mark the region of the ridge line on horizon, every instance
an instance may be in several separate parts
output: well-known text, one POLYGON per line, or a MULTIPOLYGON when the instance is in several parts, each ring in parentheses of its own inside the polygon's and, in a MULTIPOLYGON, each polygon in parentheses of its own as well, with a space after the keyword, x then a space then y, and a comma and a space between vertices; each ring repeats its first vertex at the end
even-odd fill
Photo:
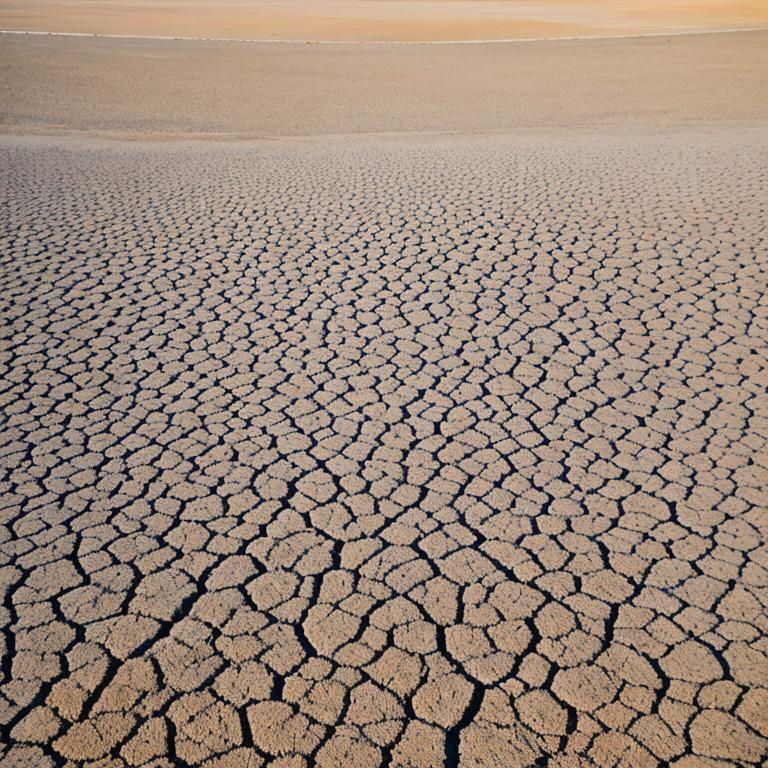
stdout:
POLYGON ((452 40, 336 40, 228 37, 169 35, 152 35, 88 32, 70 32, 34 30, 0 29, 0 35, 38 36, 92 38, 131 40, 151 40, 193 42, 219 42, 302 45, 397 46, 440 45, 470 45, 543 42, 635 39, 743 33, 768 31, 768 26, 661 32, 633 33, 617 35, 586 35, 535 37, 452 40))

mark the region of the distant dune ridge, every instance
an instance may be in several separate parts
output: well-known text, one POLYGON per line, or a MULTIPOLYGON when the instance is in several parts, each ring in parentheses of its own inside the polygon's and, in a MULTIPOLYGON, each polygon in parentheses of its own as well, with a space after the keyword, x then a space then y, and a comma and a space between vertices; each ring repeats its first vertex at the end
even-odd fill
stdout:
POLYGON ((751 0, 684 0, 672 3, 659 0, 546 0, 534 3, 515 0, 280 0, 271 3, 260 0, 203 0, 194 3, 187 0, 140 0, 111 2, 107 0, 5 0, 0 3, 0 28, 83 33, 302 40, 378 40, 423 41, 613 35, 761 27, 768 27, 768 3, 751 0))

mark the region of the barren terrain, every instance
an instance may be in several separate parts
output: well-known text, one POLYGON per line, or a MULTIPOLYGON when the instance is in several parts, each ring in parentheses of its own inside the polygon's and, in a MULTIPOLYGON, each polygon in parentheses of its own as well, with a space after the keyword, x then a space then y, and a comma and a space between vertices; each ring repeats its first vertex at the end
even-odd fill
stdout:
POLYGON ((225 139, 396 133, 508 134, 534 131, 538 134, 599 128, 631 132, 690 126, 768 124, 768 31, 682 36, 668 38, 616 39, 468 45, 298 44, 34 37, 0 34, 0 130, 7 133, 82 134, 141 139, 187 137, 225 139))
POLYGON ((0 530, 0 764, 4 768, 540 768, 758 768, 768 759, 768 243, 765 229, 768 170, 763 32, 660 40, 473 46, 344 47, 0 37, 5 97, 0 100, 0 530), (357 77, 345 91, 340 73, 346 65, 357 77))

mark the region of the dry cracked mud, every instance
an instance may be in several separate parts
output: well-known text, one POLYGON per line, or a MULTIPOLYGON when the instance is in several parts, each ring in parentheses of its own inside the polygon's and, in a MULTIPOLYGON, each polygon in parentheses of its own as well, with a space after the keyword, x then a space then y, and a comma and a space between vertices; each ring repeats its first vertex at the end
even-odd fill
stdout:
POLYGON ((161 145, 2 139, 2 327, 0 448, 2 631, 0 763, 5 767, 408 768, 759 767, 768 757, 768 505, 768 337, 766 203, 768 141, 755 129, 627 136, 322 140, 234 145, 161 145))

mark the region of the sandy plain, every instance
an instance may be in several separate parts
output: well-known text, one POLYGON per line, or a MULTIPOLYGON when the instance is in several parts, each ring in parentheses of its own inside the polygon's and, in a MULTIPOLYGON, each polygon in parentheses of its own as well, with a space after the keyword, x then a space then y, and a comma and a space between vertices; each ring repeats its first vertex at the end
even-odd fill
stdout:
POLYGON ((318 46, 0 36, 0 314, 0 586, 0 723, 2 768, 338 768, 539 768, 757 768, 768 759, 768 432, 767 35, 754 33, 669 38, 449 46, 318 46))
POLYGON ((768 32, 650 38, 455 45, 299 44, 104 39, 0 35, 0 130, 11 133, 71 133, 133 138, 259 138, 318 135, 434 133, 479 134, 605 128, 628 131, 728 124, 764 124, 768 117, 768 32))

